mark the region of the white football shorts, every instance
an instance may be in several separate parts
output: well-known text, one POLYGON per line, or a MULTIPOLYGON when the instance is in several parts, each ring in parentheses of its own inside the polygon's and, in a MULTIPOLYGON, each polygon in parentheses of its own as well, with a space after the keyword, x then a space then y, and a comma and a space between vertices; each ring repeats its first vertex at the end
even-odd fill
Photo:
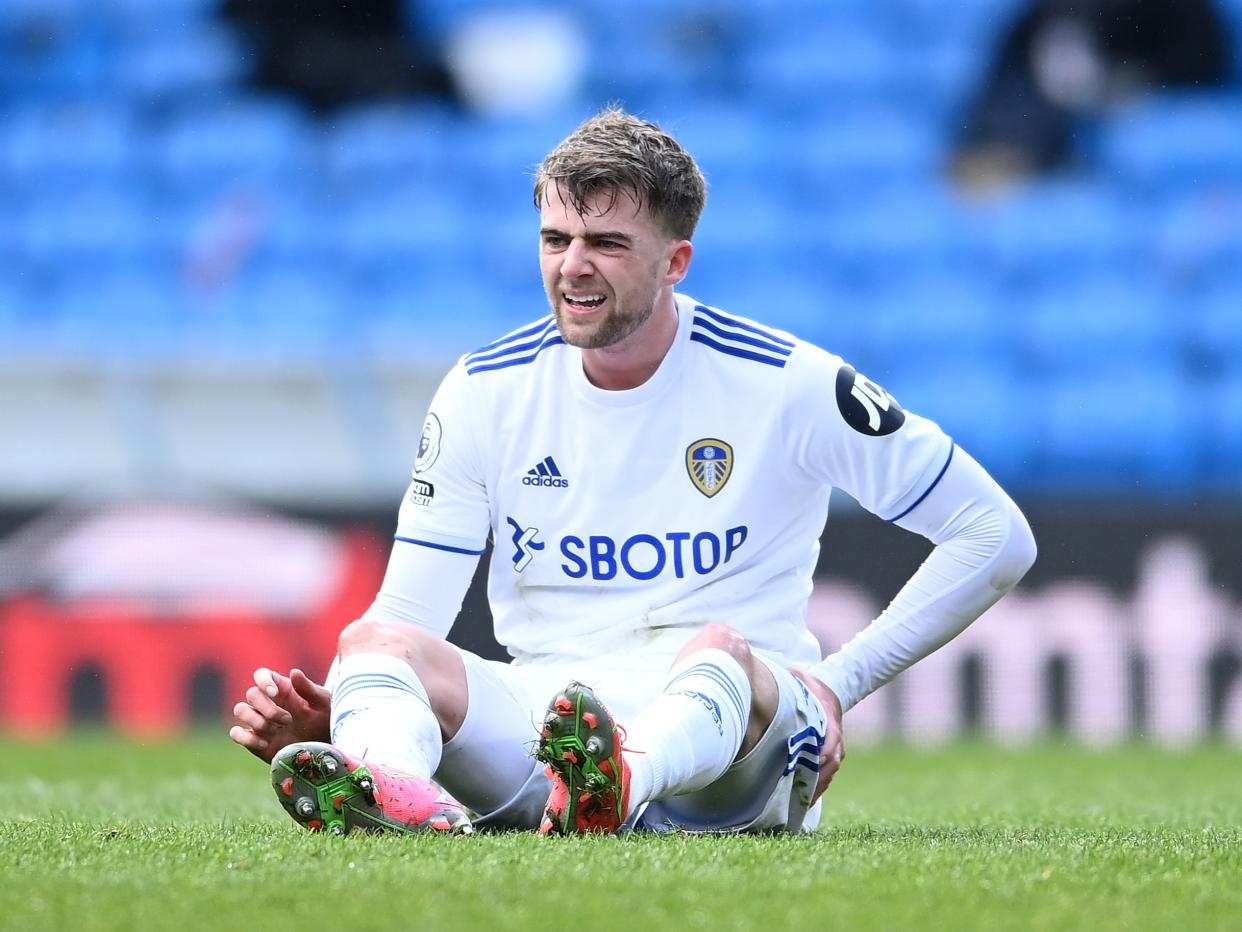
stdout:
MULTIPOLYGON (((475 814, 478 829, 505 830, 537 829, 552 786, 541 764, 531 757, 549 701, 570 682, 575 680, 593 688, 621 726, 632 719, 663 690, 673 658, 639 657, 517 665, 488 661, 462 650, 470 697, 463 726, 446 746, 434 778, 475 814)), ((755 653, 773 671, 780 699, 774 719, 756 747, 707 787, 692 793, 651 802, 631 814, 627 827, 640 831, 739 832, 811 832, 818 826, 820 807, 810 805, 818 775, 818 754, 824 740, 826 716, 819 702, 781 661, 755 653)))

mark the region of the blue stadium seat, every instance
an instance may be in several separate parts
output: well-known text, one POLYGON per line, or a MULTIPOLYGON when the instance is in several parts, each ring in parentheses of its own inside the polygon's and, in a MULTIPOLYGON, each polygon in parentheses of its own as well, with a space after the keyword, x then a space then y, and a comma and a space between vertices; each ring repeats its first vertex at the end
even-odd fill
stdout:
POLYGON ((278 268, 298 269, 309 278, 319 274, 326 268, 333 268, 339 260, 339 212, 334 206, 309 198, 283 198, 278 196, 270 199, 263 211, 253 248, 253 255, 257 263, 278 268))
POLYGON ((91 17, 75 3, 52 0, 43 10, 26 8, 24 0, 17 10, 8 10, 8 4, 0 4, 6 12, 0 15, 0 101, 7 97, 20 107, 35 101, 59 101, 72 96, 94 96, 108 86, 110 58, 105 34, 91 17))
POLYGON ((5 4, 0 4, 0 29, 5 31, 24 28, 33 21, 57 21, 81 17, 94 0, 6 0, 5 4))
POLYGON ((1242 407, 1242 366, 1235 366, 1224 373, 1220 380, 1203 386, 1198 396, 1200 409, 1206 412, 1199 426, 1208 462, 1209 480, 1216 488, 1234 495, 1242 494, 1242 407))
POLYGON ((644 115, 662 122, 692 116, 701 104, 711 101, 737 103, 752 92, 741 58, 756 39, 754 27, 764 19, 739 3, 722 4, 699 0, 684 2, 649 0, 622 5, 602 0, 591 0, 580 6, 582 27, 587 30, 592 51, 586 61, 588 95, 594 100, 618 99, 644 115))
POLYGON ((138 197, 120 189, 102 190, 60 201, 44 201, 27 208, 21 220, 19 247, 24 260, 32 271, 43 272, 58 268, 86 271, 135 262, 145 255, 153 237, 153 213, 138 197))
POLYGON ((1009 303, 1020 354, 1042 372, 1074 370, 1086 363, 1125 359, 1134 364, 1165 359, 1176 348, 1182 324, 1171 296, 1159 292, 1154 284, 1103 277, 1027 295, 1012 294, 1009 303))
MULTIPOLYGON (((987 274, 987 267, 976 264, 957 270, 952 266, 971 262, 969 230, 959 207, 939 190, 913 186, 874 191, 850 187, 844 179, 838 187, 820 189, 817 193, 818 214, 795 221, 795 229, 802 223, 801 235, 814 247, 813 261, 836 268, 843 274, 878 285, 952 270, 975 278, 987 274)), ((797 217, 808 208, 790 205, 788 210, 797 217)))
POLYGON ((1232 278, 1223 280, 1193 300, 1193 307, 1185 317, 1190 331, 1189 338, 1195 349, 1205 357, 1213 359, 1219 366, 1233 368, 1242 373, 1242 274, 1235 269, 1232 278))
POLYGON ((140 131, 128 110, 121 106, 98 103, 74 102, 52 105, 25 106, 0 122, 0 179, 22 198, 29 198, 48 188, 53 194, 71 187, 112 185, 136 171, 136 158, 141 142, 140 131))
POLYGON ((1083 356, 1079 367, 1033 385, 1036 405, 1028 427, 1037 440, 1032 456, 1031 480, 1034 484, 1091 492, 1115 492, 1139 494, 1181 489, 1203 476, 1203 435, 1194 415, 1203 409, 1178 367, 1167 361, 1153 361, 1147 365, 1133 365, 1123 358, 1083 356))
POLYGON ((206 22, 217 14, 221 6, 221 0, 89 0, 98 12, 110 20, 130 22, 140 20, 162 28, 170 23, 191 24, 206 22))
POLYGON ((175 314, 160 334, 163 353, 179 356, 227 359, 240 358, 259 360, 345 358, 358 352, 352 338, 356 327, 353 315, 356 309, 347 302, 341 277, 321 270, 309 275, 306 270, 274 270, 240 277, 232 282, 195 284, 183 280, 170 289, 175 314))
POLYGON ((246 183, 273 186, 288 192, 291 187, 308 182, 316 138, 303 111, 291 101, 251 96, 212 106, 182 112, 152 140, 152 159, 160 179, 175 192, 200 192, 230 184, 246 183))
POLYGON ((874 289, 862 302, 858 323, 877 354, 887 353, 902 361, 910 361, 922 366, 932 365, 947 366, 957 361, 997 360, 1009 354, 1011 321, 1005 299, 978 280, 941 273, 920 276, 894 277, 874 289))
POLYGON ((42 312, 46 323, 40 339, 53 351, 86 357, 129 357, 162 354, 170 348, 170 335, 177 323, 179 309, 170 283, 156 275, 132 267, 123 271, 101 270, 94 280, 74 284, 68 283, 42 296, 42 312))
POLYGON ((1216 182, 1238 183, 1242 177, 1242 96, 1237 91, 1156 96, 1148 98, 1105 124, 1100 140, 1101 168, 1132 184, 1149 189, 1172 188, 1176 190, 1216 182))
POLYGON ((1170 280, 1191 288, 1208 287, 1236 280, 1238 268, 1242 268, 1242 176, 1236 185, 1205 188, 1154 200, 1149 209, 1135 218, 1151 239, 1151 259, 1147 264, 1156 268, 1170 280))
POLYGON ((519 293, 530 287, 542 288, 538 261, 539 247, 539 217, 532 204, 529 180, 524 178, 521 184, 505 201, 506 208, 497 212, 482 229, 477 227, 468 234, 470 245, 451 264, 472 277, 481 275, 492 285, 519 293))
POLYGON ((407 104, 384 104, 356 107, 342 112, 325 128, 324 151, 328 174, 333 184, 349 189, 396 184, 407 185, 421 178, 434 185, 433 178, 453 167, 453 147, 451 139, 461 118, 442 107, 407 104))
POLYGON ((269 190, 244 190, 189 199, 164 206, 154 230, 149 258, 153 264, 169 265, 188 270, 218 268, 223 275, 231 268, 244 275, 278 269, 296 269, 311 277, 322 274, 338 260, 338 215, 316 199, 269 190))
POLYGON ((965 212, 970 233, 985 260, 1008 276, 1041 281, 1075 279, 1103 269, 1129 273, 1144 233, 1134 221, 1134 209, 1111 190, 1089 181, 1071 180, 1051 180, 1031 184, 1010 192, 998 201, 976 205, 965 212))
POLYGON ((191 96, 200 101, 213 92, 220 93, 245 74, 247 67, 239 39, 233 32, 221 26, 208 25, 195 28, 176 28, 121 47, 115 64, 118 87, 124 96, 146 103, 181 100, 191 96))
POLYGON ((341 260, 352 275, 383 274, 394 269, 428 269, 455 263, 458 257, 468 257, 473 243, 470 237, 478 230, 478 223, 455 199, 439 196, 425 188, 415 186, 381 193, 346 205, 339 215, 341 260))
POLYGON ((794 125, 779 143, 801 185, 808 190, 834 182, 870 192, 916 184, 932 187, 941 183, 941 171, 946 145, 942 131, 927 120, 888 108, 872 108, 843 113, 794 125))
POLYGON ((756 104, 769 104, 779 108, 794 103, 809 113, 838 110, 840 98, 867 95, 883 87, 890 75, 888 46, 870 30, 855 28, 818 36, 800 31, 784 41, 773 43, 752 43, 745 48, 739 65, 742 82, 756 104))
POLYGON ((876 11, 881 14, 886 32, 915 40, 920 40, 924 48, 928 42, 951 42, 965 48, 987 53, 997 40, 1001 29, 1024 7, 1024 0, 963 0, 949 5, 936 0, 889 0, 876 11))
POLYGON ((922 119, 933 117, 942 133, 953 135, 949 131, 974 93, 987 64, 986 51, 955 36, 947 37, 927 36, 912 30, 889 48, 889 73, 886 84, 890 89, 886 98, 893 105, 922 119))

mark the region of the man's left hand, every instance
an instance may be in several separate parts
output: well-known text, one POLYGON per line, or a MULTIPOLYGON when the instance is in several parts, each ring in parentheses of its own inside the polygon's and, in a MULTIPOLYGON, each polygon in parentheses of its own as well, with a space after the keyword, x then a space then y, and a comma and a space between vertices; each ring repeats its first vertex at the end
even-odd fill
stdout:
POLYGON ((819 701, 826 715, 825 738, 819 754, 819 775, 813 801, 818 800, 842 765, 845 755, 842 722, 843 714, 839 700, 833 691, 817 678, 795 668, 791 668, 791 672, 802 682, 819 701))

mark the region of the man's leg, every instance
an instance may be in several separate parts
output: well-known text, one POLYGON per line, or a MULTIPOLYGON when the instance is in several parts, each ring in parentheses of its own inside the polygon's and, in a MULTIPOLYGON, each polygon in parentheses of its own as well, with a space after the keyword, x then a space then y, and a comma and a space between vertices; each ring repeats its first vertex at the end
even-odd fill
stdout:
POLYGON ((410 624, 361 620, 350 625, 340 636, 338 662, 331 685, 331 745, 304 743, 287 747, 273 761, 273 782, 286 809, 298 821, 312 828, 412 831, 427 828, 460 831, 470 825, 461 803, 486 813, 497 797, 509 800, 531 777, 532 765, 527 748, 531 729, 529 708, 521 708, 488 665, 471 656, 476 669, 474 690, 458 649, 410 624), (451 791, 462 785, 468 794, 454 801, 432 783, 432 776, 451 791), (479 755, 468 732, 488 739, 487 754, 479 755), (462 782, 462 761, 474 767, 462 782), (459 750, 446 759, 445 742, 459 750))
POLYGON ((745 637, 725 625, 712 624, 685 645, 674 662, 665 689, 628 727, 626 748, 638 752, 629 757, 631 772, 631 808, 652 799, 692 792, 713 782, 737 759, 748 754, 769 727, 778 705, 778 689, 769 668, 754 656, 745 637))
POLYGON ((468 709, 468 687, 463 662, 455 647, 409 623, 362 620, 351 623, 342 633, 338 642, 339 662, 336 680, 332 687, 331 741, 348 754, 428 779, 438 767, 444 743, 457 733, 468 709))
POLYGON ((813 810, 827 720, 823 705, 789 669, 764 657, 756 660, 767 668, 777 689, 776 709, 771 722, 755 743, 711 783, 699 789, 669 793, 651 801, 640 813, 634 827, 657 831, 674 830, 703 832, 736 831, 808 831, 818 825, 818 810, 813 810))
POLYGON ((780 698, 772 672, 752 654, 746 639, 728 627, 711 624, 684 647, 674 664, 664 690, 629 726, 622 757, 609 714, 591 690, 574 684, 554 698, 546 716, 539 754, 558 782, 549 800, 544 831, 615 831, 627 817, 648 800, 692 792, 713 783, 737 759, 753 748, 769 727, 780 698))

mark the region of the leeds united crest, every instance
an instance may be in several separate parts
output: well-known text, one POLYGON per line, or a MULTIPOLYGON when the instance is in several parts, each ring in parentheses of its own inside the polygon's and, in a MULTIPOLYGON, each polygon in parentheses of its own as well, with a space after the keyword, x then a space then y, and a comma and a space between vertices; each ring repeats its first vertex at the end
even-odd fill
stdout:
POLYGON ((692 443, 686 450, 686 467, 690 477, 696 488, 706 496, 710 498, 717 494, 724 486, 730 477, 733 466, 733 450, 729 444, 717 439, 706 438, 692 443))

